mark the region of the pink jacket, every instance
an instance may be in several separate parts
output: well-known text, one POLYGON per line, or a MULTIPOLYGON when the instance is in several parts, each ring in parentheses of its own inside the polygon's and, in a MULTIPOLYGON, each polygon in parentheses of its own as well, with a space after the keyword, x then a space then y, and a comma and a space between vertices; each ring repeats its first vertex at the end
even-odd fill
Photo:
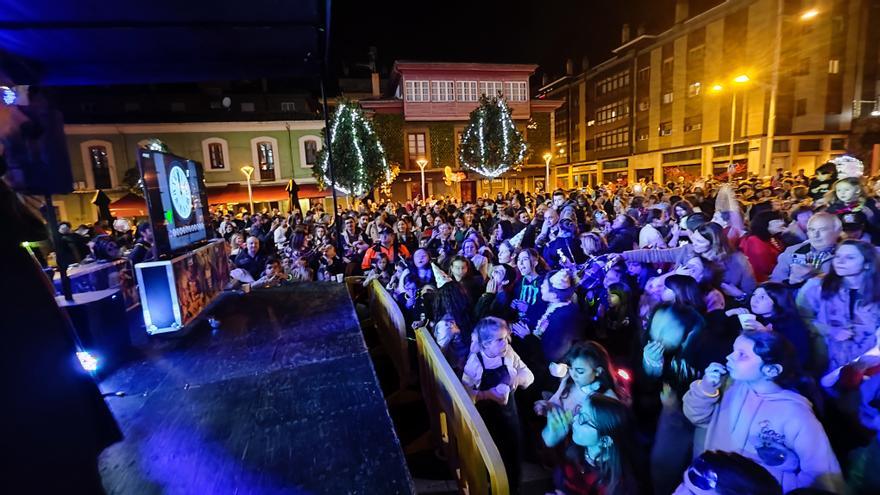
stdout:
POLYGON ((704 445, 695 445, 695 454, 707 450, 719 450, 739 453, 758 462, 778 479, 786 493, 797 488, 812 487, 843 493, 845 488, 840 468, 823 428, 814 415, 809 401, 794 391, 784 390, 768 394, 758 394, 745 383, 734 382, 719 395, 712 397, 704 391, 701 380, 693 382, 683 398, 683 412, 694 425, 707 428, 704 445))

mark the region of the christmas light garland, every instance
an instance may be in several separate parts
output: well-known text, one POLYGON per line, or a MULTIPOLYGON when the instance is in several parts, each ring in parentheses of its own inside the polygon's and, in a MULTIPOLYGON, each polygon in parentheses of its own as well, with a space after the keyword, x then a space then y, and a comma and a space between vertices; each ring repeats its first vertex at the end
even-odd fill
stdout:
POLYGON ((521 165, 528 152, 528 146, 513 122, 506 102, 500 95, 490 99, 485 96, 481 96, 479 106, 471 113, 470 122, 463 135, 458 158, 465 167, 489 178, 496 178, 512 168, 521 165))

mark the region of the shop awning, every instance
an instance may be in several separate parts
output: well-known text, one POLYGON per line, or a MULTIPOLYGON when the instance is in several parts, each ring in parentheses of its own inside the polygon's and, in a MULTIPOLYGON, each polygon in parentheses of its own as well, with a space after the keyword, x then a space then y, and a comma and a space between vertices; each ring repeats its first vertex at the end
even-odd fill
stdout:
MULTIPOLYGON (((209 205, 249 203, 249 199, 247 185, 233 183, 222 186, 209 186, 206 191, 209 205)), ((255 203, 288 200, 290 195, 286 189, 286 184, 273 184, 271 185, 252 185, 253 200, 255 203)), ((299 186, 298 198, 303 199, 331 197, 331 189, 319 190, 317 184, 303 184, 299 186)))
POLYGON ((308 0, 284 2, 276 0, 250 0, 244 3, 230 0, 6 0, 0 14, 0 67, 16 84, 83 85, 248 79, 264 77, 314 77, 320 73, 322 42, 328 41, 330 0, 308 0))
POLYGON ((129 192, 120 198, 110 203, 109 208, 112 214, 117 217, 143 217, 148 216, 147 206, 144 198, 135 194, 129 192))

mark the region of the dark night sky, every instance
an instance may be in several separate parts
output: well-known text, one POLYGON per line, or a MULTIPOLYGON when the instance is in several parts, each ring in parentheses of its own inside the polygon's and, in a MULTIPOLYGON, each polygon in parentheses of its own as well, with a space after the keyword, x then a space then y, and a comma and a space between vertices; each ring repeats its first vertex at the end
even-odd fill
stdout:
POLYGON ((610 50, 620 44, 621 24, 629 22, 635 35, 635 26, 643 22, 651 33, 668 26, 673 19, 674 0, 549 0, 529 1, 469 0, 423 1, 383 0, 372 2, 340 1, 333 4, 332 40, 331 55, 337 72, 345 64, 350 66, 366 60, 369 46, 377 46, 380 72, 391 67, 394 60, 521 63, 535 63, 540 65, 539 76, 545 69, 553 78, 562 75, 566 58, 574 59, 576 71, 585 55, 593 66, 611 57, 610 50))

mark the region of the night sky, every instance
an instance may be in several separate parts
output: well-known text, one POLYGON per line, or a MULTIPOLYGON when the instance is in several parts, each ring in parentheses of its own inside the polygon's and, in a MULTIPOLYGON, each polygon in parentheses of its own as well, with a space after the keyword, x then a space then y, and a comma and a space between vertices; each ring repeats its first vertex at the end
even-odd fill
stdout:
POLYGON ((563 74, 566 59, 571 58, 575 63, 578 72, 585 55, 593 66, 611 57, 610 49, 620 45, 621 25, 625 22, 631 23, 633 36, 637 25, 645 24, 649 32, 656 32, 672 23, 675 0, 541 0, 533 1, 511 0, 448 0, 441 2, 421 2, 410 0, 386 0, 374 2, 335 1, 333 5, 332 40, 331 54, 334 68, 341 77, 343 67, 349 66, 352 75, 362 76, 365 69, 356 69, 356 64, 366 62, 369 46, 377 46, 380 72, 386 72, 396 60, 519 63, 535 63, 541 66, 538 77, 546 70, 552 79, 563 74))

